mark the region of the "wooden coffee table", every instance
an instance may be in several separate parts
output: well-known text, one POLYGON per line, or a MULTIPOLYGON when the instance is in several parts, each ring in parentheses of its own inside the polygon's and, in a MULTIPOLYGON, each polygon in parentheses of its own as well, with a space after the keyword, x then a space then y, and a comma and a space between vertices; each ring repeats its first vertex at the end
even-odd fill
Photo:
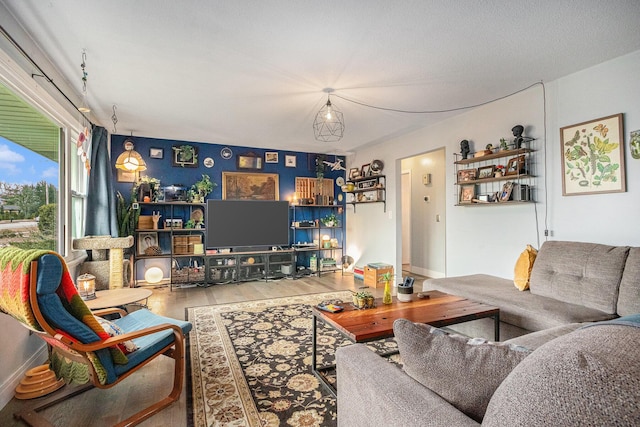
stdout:
POLYGON ((338 313, 329 313, 312 307, 313 318, 312 337, 312 372, 331 393, 336 397, 336 388, 326 380, 326 376, 322 373, 335 369, 335 365, 316 367, 316 358, 317 322, 321 321, 332 327, 354 343, 359 343, 379 340, 393 336, 393 324, 396 319, 404 318, 416 323, 424 323, 436 327, 443 327, 483 318, 493 318, 495 341, 499 341, 499 308, 488 305, 438 291, 423 292, 430 298, 420 299, 414 294, 410 302, 400 302, 394 297, 392 304, 382 304, 382 298, 376 299, 376 308, 358 310, 350 303, 345 302, 343 311, 338 313))

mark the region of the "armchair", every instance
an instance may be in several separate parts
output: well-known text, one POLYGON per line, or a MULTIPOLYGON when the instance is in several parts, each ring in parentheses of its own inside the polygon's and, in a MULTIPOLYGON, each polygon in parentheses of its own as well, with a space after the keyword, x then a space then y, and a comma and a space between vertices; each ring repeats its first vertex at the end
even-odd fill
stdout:
POLYGON ((174 358, 173 387, 168 396, 119 423, 118 427, 135 425, 157 413, 177 400, 180 396, 185 372, 184 337, 191 329, 191 323, 156 315, 145 309, 128 314, 122 309, 109 309, 91 312, 78 294, 63 259, 57 253, 35 250, 26 250, 10 247, 0 249, 0 310, 12 316, 47 342, 50 346, 50 365, 58 378, 64 377, 67 383, 86 383, 82 388, 66 386, 40 405, 16 416, 31 425, 49 425, 37 412, 92 387, 111 388, 160 355, 165 355, 174 358), (121 317, 112 322, 121 335, 110 336, 93 315, 117 314, 121 317), (125 355, 123 343, 133 341, 137 349, 125 355))

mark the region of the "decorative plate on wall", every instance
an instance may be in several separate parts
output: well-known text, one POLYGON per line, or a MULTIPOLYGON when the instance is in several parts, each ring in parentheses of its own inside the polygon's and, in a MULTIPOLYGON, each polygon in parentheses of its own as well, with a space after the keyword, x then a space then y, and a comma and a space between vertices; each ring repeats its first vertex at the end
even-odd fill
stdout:
POLYGON ((233 154, 232 150, 228 147, 226 147, 221 150, 221 156, 222 158, 227 160, 232 158, 233 154))
POLYGON ((373 174, 377 174, 381 173, 384 167, 384 163, 380 160, 373 160, 370 165, 370 170, 373 174))
POLYGON ((209 168, 213 167, 215 163, 213 158, 209 157, 208 157, 203 160, 203 165, 208 168, 209 168))
POLYGON ((345 181, 343 177, 340 177, 336 178, 336 184, 339 186, 341 186, 345 184, 345 181))

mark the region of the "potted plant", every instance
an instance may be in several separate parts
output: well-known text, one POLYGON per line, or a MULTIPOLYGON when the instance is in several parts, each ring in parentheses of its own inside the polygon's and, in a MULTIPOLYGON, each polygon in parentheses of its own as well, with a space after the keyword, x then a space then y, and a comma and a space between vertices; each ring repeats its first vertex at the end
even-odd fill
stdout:
POLYGON ((375 305, 375 300, 372 294, 368 291, 361 291, 353 294, 353 303, 356 308, 359 309, 373 308, 375 305))
POLYGON ((203 202, 208 194, 212 192, 217 185, 216 183, 211 181, 209 175, 203 173, 202 179, 196 182, 191 188, 189 192, 193 202, 203 202))
POLYGON ((509 147, 507 142, 505 138, 501 138, 500 141, 500 148, 502 151, 506 151, 509 150, 509 147))
POLYGON ((322 221, 322 222, 324 226, 329 227, 334 227, 338 226, 338 220, 335 214, 336 213, 331 213, 320 220, 322 221))

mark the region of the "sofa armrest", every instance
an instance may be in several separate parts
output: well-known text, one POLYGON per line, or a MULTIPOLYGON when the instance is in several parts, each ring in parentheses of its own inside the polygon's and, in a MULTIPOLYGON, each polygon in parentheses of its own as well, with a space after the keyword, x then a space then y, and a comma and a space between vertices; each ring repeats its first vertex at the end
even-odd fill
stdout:
POLYGON ((362 344, 355 344, 339 348, 336 353, 337 375, 337 395, 338 426, 353 427, 370 427, 374 425, 431 426, 453 425, 458 426, 478 426, 479 424, 459 411, 442 398, 407 375, 397 366, 379 356, 362 344))

